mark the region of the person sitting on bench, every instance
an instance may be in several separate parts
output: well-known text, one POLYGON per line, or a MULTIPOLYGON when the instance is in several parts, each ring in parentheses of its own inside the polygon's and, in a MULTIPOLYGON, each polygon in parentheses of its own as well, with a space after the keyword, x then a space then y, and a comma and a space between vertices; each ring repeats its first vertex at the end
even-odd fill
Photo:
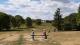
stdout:
POLYGON ((47 30, 43 29, 43 33, 44 39, 47 39, 46 31, 47 30))
POLYGON ((34 34, 35 36, 34 30, 32 30, 32 40, 34 40, 34 34))

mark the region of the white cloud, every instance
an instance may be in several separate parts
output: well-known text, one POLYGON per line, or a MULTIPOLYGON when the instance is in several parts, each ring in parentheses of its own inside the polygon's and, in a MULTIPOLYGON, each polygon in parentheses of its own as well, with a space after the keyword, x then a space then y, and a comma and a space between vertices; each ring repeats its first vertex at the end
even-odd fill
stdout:
POLYGON ((18 15, 18 14, 24 17, 25 18, 29 16, 30 17, 36 19, 36 18, 45 19, 53 19, 53 15, 57 8, 61 8, 61 13, 65 15, 63 17, 67 15, 68 14, 73 13, 71 12, 76 12, 77 9, 79 4, 80 4, 80 3, 77 3, 71 2, 68 0, 67 1, 66 3, 65 0, 10 0, 5 3, 7 4, 0 4, 0 9, 3 13, 4 12, 14 15, 18 15))
POLYGON ((52 0, 55 1, 66 3, 70 3, 70 0, 52 0))

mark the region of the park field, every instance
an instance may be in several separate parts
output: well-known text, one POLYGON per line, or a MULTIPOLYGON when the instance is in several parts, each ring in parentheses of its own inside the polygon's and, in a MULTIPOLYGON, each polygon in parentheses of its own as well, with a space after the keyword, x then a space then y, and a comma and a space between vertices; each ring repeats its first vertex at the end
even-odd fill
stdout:
POLYGON ((0 45, 80 45, 80 31, 69 31, 57 32, 59 31, 55 32, 54 31, 53 25, 52 27, 51 24, 46 24, 39 26, 35 26, 34 28, 26 29, 28 28, 19 29, 23 31, 7 31, 7 32, 5 31, 3 32, 4 31, 0 32, 0 45), (46 29, 48 37, 48 39, 44 39, 44 37, 42 36, 36 36, 34 41, 32 40, 31 35, 31 30, 34 29, 35 29, 35 34, 38 35, 42 35, 42 30, 45 29, 46 29), (49 29, 50 31, 48 34, 49 29))

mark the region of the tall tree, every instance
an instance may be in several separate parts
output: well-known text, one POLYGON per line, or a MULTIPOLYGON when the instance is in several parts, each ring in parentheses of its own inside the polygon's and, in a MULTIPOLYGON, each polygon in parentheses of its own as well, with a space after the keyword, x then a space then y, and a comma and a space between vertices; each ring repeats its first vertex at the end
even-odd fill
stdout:
POLYGON ((54 26, 60 31, 62 28, 62 17, 60 13, 60 8, 58 8, 55 13, 54 18, 54 26))
POLYGON ((80 31, 80 6, 79 4, 78 11, 76 18, 78 28, 80 31))
POLYGON ((26 20, 26 26, 29 28, 33 27, 32 26, 32 19, 29 17, 27 17, 26 20))
POLYGON ((79 4, 78 13, 76 17, 77 23, 78 26, 80 23, 80 6, 79 4))

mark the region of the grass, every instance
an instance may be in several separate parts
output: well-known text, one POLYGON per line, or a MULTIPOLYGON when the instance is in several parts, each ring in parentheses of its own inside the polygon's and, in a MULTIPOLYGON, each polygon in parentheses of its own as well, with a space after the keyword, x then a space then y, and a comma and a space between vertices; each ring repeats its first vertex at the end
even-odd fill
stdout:
POLYGON ((17 45, 23 45, 24 44, 24 40, 23 35, 20 35, 18 41, 17 40, 17 45))
MULTIPOLYGON (((34 29, 37 29, 35 31, 36 34, 43 34, 41 33, 43 29, 46 29, 47 33, 49 29, 52 32, 48 33, 49 36, 47 40, 43 39, 42 40, 38 40, 43 37, 39 37, 39 39, 37 39, 37 37, 35 38, 36 39, 35 41, 31 41, 29 39, 32 39, 28 36, 31 35, 31 31, 33 28, 25 28, 25 26, 23 26, 23 28, 20 29, 19 30, 23 30, 23 31, 10 31, 10 32, 8 31, 8 32, 5 31, 5 32, 0 32, 0 39, 2 38, 6 38, 1 40, 0 40, 0 44, 2 44, 2 45, 80 45, 80 35, 79 34, 80 34, 80 32, 79 31, 68 31, 66 32, 66 31, 65 32, 55 32, 53 31, 54 28, 53 27, 51 24, 48 23, 46 23, 39 26, 38 25, 34 25, 34 29), (7 35, 11 35, 12 34, 12 37, 10 36, 11 37, 10 40, 12 40, 12 41, 9 41, 7 35), (12 39, 14 39, 15 35, 18 35, 18 36, 16 36, 16 39, 15 40, 12 40, 12 39), (7 38, 7 40, 5 40, 7 38), (27 41, 26 39, 28 39, 27 41), (16 40, 16 39, 18 39, 16 40), (24 28, 25 28, 25 29, 24 28), (3 40, 4 40, 4 41, 3 40), (8 41, 7 40, 8 40, 8 41)), ((18 29, 17 29, 18 30, 18 29)))
POLYGON ((37 40, 36 39, 33 43, 32 41, 32 45, 61 45, 61 44, 53 40, 48 39, 46 40, 41 41, 37 40))
MULTIPOLYGON (((22 35, 22 33, 30 32, 31 33, 31 31, 33 28, 28 29, 28 28, 25 28, 26 26, 23 25, 23 26, 21 27, 21 29, 16 29, 15 31, 12 30, 12 31, 9 32, 16 32, 21 34, 18 39, 19 40, 13 41, 11 42, 9 41, 9 42, 3 42, 6 43, 6 45, 10 44, 10 45, 24 45, 25 42, 25 40, 24 40, 24 36, 22 35), (19 32, 17 32, 16 30, 23 30, 23 31, 19 31, 19 32), (22 28, 22 27, 24 27, 22 28), (25 28, 25 29, 24 28, 25 28), (9 42, 10 42, 10 43, 9 42)), ((43 24, 39 26, 38 25, 34 25, 34 28, 37 29, 37 30, 34 31, 38 31, 38 32, 44 29, 48 30, 52 28, 51 24, 43 24), (45 27, 44 27, 45 26, 45 27)), ((34 41, 34 44, 38 43, 37 44, 41 44, 41 45, 43 44, 46 45, 46 41, 45 42, 41 42, 41 41, 34 41)), ((5 31, 4 33, 8 33, 9 31, 7 32, 5 31)), ((9 33, 10 34, 10 33, 9 33)), ((7 38, 7 37, 6 37, 7 38)))

